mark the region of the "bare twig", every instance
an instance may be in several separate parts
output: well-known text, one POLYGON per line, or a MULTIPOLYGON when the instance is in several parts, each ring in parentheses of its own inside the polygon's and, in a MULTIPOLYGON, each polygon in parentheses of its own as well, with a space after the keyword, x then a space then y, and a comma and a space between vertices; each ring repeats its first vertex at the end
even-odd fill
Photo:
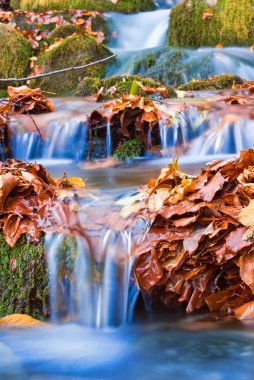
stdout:
POLYGON ((110 56, 100 60, 87 64, 79 66, 75 66, 63 69, 57 70, 47 73, 39 74, 39 75, 21 78, 0 78, 0 82, 23 81, 31 80, 34 79, 41 78, 70 71, 74 70, 78 70, 90 67, 104 62, 112 59, 116 57, 118 55, 114 54, 110 56))
POLYGON ((43 141, 43 139, 39 128, 36 123, 34 119, 28 111, 26 111, 26 113, 31 119, 33 123, 36 128, 36 130, 37 130, 41 140, 42 143, 43 141))

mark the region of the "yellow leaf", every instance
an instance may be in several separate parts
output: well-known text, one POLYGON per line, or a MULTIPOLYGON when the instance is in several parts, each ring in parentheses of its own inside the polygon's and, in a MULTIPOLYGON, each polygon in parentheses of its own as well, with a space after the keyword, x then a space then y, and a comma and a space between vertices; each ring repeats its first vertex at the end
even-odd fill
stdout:
POLYGON ((17 327, 32 327, 47 326, 47 324, 41 321, 35 319, 28 315, 22 314, 12 314, 0 319, 0 325, 7 325, 17 327))
POLYGON ((83 179, 79 177, 70 177, 72 178, 68 178, 68 182, 73 185, 73 186, 78 187, 80 188, 85 187, 85 183, 83 179))

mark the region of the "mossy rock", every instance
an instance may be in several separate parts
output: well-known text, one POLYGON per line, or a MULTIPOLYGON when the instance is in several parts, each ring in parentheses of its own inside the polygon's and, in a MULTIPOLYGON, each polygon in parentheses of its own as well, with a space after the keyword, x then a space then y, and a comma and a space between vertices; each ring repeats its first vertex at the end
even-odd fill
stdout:
MULTIPOLYGON (((0 233, 0 317, 15 313, 27 314, 35 318, 44 319, 50 317, 49 292, 49 285, 48 266, 45 252, 44 239, 36 246, 31 243, 27 243, 25 235, 20 238, 14 247, 10 247, 6 242, 2 233, 0 233)), ((63 240, 58 252, 59 271, 57 287, 61 288, 63 283, 66 285, 71 282, 73 278, 74 264, 78 256, 77 241, 74 237, 66 236, 63 240)), ((59 290, 58 303, 57 307, 63 317, 67 312, 66 303, 62 297, 65 297, 59 290)))
POLYGON ((82 29, 78 26, 73 24, 66 24, 60 26, 55 29, 49 34, 48 38, 53 39, 62 38, 64 39, 74 34, 75 33, 82 33, 82 29))
POLYGON ((137 139, 133 139, 120 143, 120 144, 115 151, 113 157, 118 160, 123 160, 130 159, 143 156, 144 152, 144 147, 141 141, 137 139))
POLYGON ((238 76, 229 74, 222 74, 224 75, 216 76, 206 79, 194 79, 189 82, 178 87, 178 90, 185 91, 194 91, 211 90, 230 89, 235 84, 243 84, 244 80, 238 76))
POLYGON ((100 11, 102 12, 111 11, 129 13, 143 11, 153 10, 155 7, 153 0, 120 0, 115 4, 109 0, 60 0, 22 0, 20 1, 14 0, 11 1, 11 6, 16 9, 19 8, 23 10, 38 11, 52 10, 81 9, 95 11, 100 11))
POLYGON ((20 9, 20 6, 21 0, 10 0, 10 6, 14 9, 20 9))
POLYGON ((134 65, 134 74, 141 75, 141 76, 145 75, 149 77, 158 82, 159 82, 176 87, 182 83, 183 83, 183 61, 185 54, 183 51, 170 49, 171 48, 162 48, 157 51, 148 53, 138 60, 134 65))
MULTIPOLYGON (((88 77, 83 80, 80 84, 75 94, 75 95, 80 96, 90 96, 96 94, 102 86, 104 89, 104 94, 103 100, 108 100, 118 98, 124 95, 129 94, 134 80, 141 82, 143 85, 155 88, 161 87, 163 85, 159 82, 157 82, 150 78, 143 77, 137 76, 126 75, 124 76, 115 76, 100 80, 99 78, 94 78, 88 77), (107 91, 115 85, 115 91, 111 93, 107 91)), ((167 88, 169 97, 176 97, 176 93, 173 87, 169 86, 167 88)), ((137 95, 143 96, 147 96, 147 93, 138 88, 137 95)))
POLYGON ((92 19, 92 31, 97 32, 101 32, 103 33, 105 37, 105 41, 102 42, 109 42, 111 36, 111 32, 109 27, 106 21, 102 16, 98 15, 93 18, 92 19))
MULTIPOLYGON (((26 76, 27 71, 30 57, 32 56, 32 52, 31 45, 28 40, 23 37, 20 33, 16 31, 12 28, 4 24, 0 23, 0 78, 21 77, 26 76)), ((1 89, 7 88, 7 84, 0 86, 1 89)))
MULTIPOLYGON (((56 28, 49 34, 48 38, 53 38, 51 39, 60 38, 65 38, 70 36, 75 33, 84 33, 84 31, 78 26, 74 24, 65 24, 56 28)), ((101 16, 98 15, 93 18, 92 19, 92 23, 91 27, 93 32, 102 32, 105 36, 106 43, 109 39, 110 34, 110 30, 105 19, 101 16)), ((65 20, 67 16, 64 15, 65 20)))
POLYGON ((43 242, 37 246, 27 243, 25 237, 21 237, 12 249, 6 242, 1 232, 0 234, 0 317, 15 313, 28 314, 36 318, 44 318, 49 315, 48 292, 48 281, 47 266, 44 254, 43 242))
POLYGON ((218 44, 225 46, 251 46, 254 42, 254 14, 253 10, 254 0, 218 0, 214 6, 208 7, 206 0, 185 0, 171 10, 168 42, 170 46, 177 47, 187 47, 194 48, 202 46, 214 46, 218 44))
MULTIPOLYGON (((98 43, 96 39, 88 35, 85 34, 81 35, 75 35, 67 38, 55 47, 39 56, 38 63, 42 68, 45 73, 74 66, 79 66, 105 58, 113 54, 103 45, 98 43)), ((87 76, 97 77, 102 78, 105 74, 106 64, 102 63, 85 69, 77 70, 73 70, 65 73, 57 74, 53 76, 47 77, 43 80, 42 88, 47 91, 54 93, 56 95, 73 95, 82 79, 87 76)))

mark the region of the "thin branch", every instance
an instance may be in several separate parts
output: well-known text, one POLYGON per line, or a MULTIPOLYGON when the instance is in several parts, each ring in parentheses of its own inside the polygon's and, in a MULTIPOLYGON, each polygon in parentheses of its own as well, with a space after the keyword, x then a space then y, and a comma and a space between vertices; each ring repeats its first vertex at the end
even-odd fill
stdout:
POLYGON ((39 74, 39 75, 22 78, 0 78, 0 82, 20 81, 25 81, 34 79, 41 78, 70 71, 74 70, 78 70, 90 67, 104 62, 112 59, 116 57, 117 55, 118 54, 114 54, 110 56, 100 60, 87 64, 79 66, 75 66, 50 72, 48 73, 39 74))
POLYGON ((26 114, 30 117, 33 123, 36 128, 36 130, 37 130, 41 140, 42 143, 43 141, 43 139, 39 128, 36 123, 34 119, 28 111, 26 109, 26 114))

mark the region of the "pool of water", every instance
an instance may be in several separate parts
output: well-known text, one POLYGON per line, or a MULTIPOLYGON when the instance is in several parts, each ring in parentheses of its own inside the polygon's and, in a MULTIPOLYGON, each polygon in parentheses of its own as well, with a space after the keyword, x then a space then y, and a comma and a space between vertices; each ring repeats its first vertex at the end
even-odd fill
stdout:
POLYGON ((253 380, 254 330, 254 322, 246 323, 227 321, 214 321, 203 316, 185 317, 170 314, 165 316, 158 321, 158 316, 149 318, 144 321, 138 321, 119 329, 107 331, 86 329, 76 325, 66 325, 25 330, 0 330, 0 378, 11 380, 37 380, 106 379, 170 379, 193 380, 199 378, 203 380, 253 380))

